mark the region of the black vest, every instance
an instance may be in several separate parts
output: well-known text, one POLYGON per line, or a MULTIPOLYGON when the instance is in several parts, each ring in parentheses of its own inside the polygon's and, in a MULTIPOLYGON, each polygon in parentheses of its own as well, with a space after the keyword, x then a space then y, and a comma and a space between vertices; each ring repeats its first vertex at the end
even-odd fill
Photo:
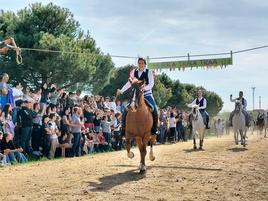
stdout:
POLYGON ((138 71, 139 70, 135 70, 134 73, 134 77, 139 80, 145 80, 145 84, 148 85, 149 84, 149 80, 148 75, 149 71, 147 68, 144 73, 144 70, 139 78, 138 71))
POLYGON ((198 105, 200 107, 204 106, 204 98, 203 98, 199 101, 198 97, 197 99, 196 97, 196 105, 198 105))

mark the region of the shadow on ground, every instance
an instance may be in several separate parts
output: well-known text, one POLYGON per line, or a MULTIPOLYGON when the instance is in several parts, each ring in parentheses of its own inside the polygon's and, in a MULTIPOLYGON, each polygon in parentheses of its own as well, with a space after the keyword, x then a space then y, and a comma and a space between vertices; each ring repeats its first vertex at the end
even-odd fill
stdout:
MULTIPOLYGON (((99 182, 90 182, 92 181, 87 182, 89 185, 89 190, 93 192, 105 192, 109 190, 114 187, 121 185, 125 183, 136 181, 138 181, 142 179, 147 175, 145 174, 139 174, 138 170, 137 169, 133 170, 133 169, 128 171, 122 172, 115 174, 101 177, 99 180, 99 182)), ((150 167, 146 169, 150 169, 150 167)))
MULTIPOLYGON (((156 168, 165 169, 178 169, 193 170, 208 171, 222 171, 222 169, 218 168, 206 168, 198 167, 182 166, 171 166, 155 165, 150 165, 152 166, 147 166, 147 169, 152 169, 156 168)), ((134 167, 136 166, 128 165, 114 165, 113 167, 134 167)))
POLYGON ((238 152, 248 151, 247 150, 249 149, 242 147, 234 147, 236 148, 231 148, 227 149, 227 151, 238 152))
POLYGON ((198 152, 202 151, 201 152, 206 150, 204 149, 184 149, 183 151, 186 153, 198 152))

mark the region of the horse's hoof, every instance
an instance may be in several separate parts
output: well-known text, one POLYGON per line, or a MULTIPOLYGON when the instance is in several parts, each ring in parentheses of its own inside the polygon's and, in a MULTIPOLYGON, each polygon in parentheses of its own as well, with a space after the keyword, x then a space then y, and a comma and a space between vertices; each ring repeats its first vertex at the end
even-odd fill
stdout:
POLYGON ((134 158, 134 153, 133 152, 129 152, 127 155, 129 159, 130 157, 130 159, 134 158))
POLYGON ((199 147, 199 150, 203 150, 203 148, 201 147, 199 147))
POLYGON ((149 156, 151 157, 149 157, 151 161, 154 161, 155 160, 155 156, 151 155, 149 156))
POLYGON ((139 174, 144 175, 146 172, 146 170, 141 170, 140 169, 139 174))
POLYGON ((198 148, 195 146, 192 148, 195 150, 198 148))
POLYGON ((147 171, 146 170, 146 166, 141 163, 139 167, 140 173, 143 172, 147 171))

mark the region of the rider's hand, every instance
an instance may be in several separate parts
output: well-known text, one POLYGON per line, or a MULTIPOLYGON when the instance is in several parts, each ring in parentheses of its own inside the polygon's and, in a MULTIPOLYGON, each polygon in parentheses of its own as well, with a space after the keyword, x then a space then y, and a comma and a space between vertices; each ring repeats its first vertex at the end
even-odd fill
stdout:
POLYGON ((121 90, 119 89, 117 89, 117 91, 116 95, 119 96, 122 94, 121 90))

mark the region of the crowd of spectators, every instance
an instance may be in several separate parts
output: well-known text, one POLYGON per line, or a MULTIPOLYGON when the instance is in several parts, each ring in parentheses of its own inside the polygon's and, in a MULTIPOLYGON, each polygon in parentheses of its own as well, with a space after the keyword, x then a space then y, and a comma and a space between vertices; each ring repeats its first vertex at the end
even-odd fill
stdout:
MULTIPOLYGON (((8 83, 9 79, 9 74, 3 74, 0 85, 0 160, 2 165, 27 162, 32 157, 36 158, 45 157, 52 159, 56 157, 78 157, 86 154, 116 150, 120 150, 124 148, 124 139, 121 135, 121 115, 128 102, 127 100, 123 101, 116 101, 116 97, 107 97, 88 95, 82 97, 80 89, 75 92, 67 92, 53 84, 44 83, 41 87, 33 90, 27 87, 22 88, 21 83, 15 83, 13 87, 8 83)), ((164 143, 171 140, 176 141, 187 139, 187 114, 177 110, 169 108, 160 110, 160 126, 158 138, 158 143, 164 143)))

